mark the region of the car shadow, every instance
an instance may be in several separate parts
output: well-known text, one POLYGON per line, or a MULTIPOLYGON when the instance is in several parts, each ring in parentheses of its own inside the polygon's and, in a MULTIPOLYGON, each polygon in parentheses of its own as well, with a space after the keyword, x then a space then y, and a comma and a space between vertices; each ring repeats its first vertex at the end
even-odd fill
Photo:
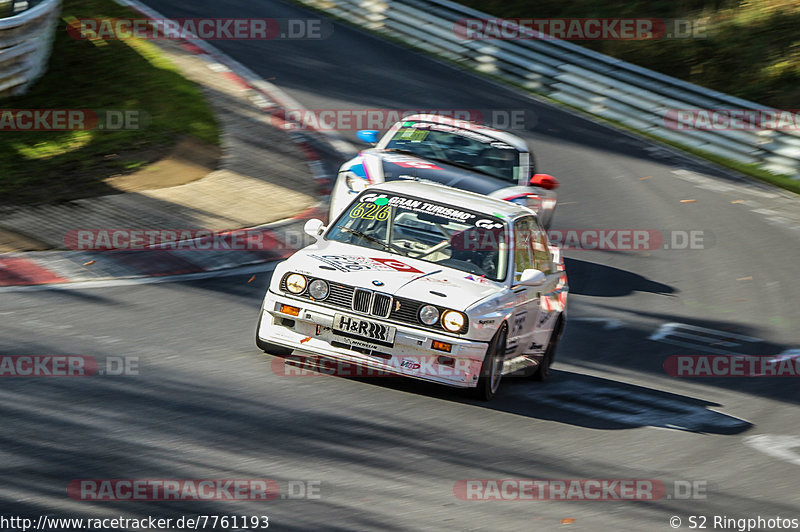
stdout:
POLYGON ((729 435, 740 434, 752 428, 753 424, 743 419, 713 410, 723 405, 679 394, 564 370, 551 370, 551 378, 545 382, 535 382, 521 378, 508 378, 503 381, 503 389, 487 407, 496 410, 594 429, 616 430, 640 427, 653 427, 697 433, 729 435))
POLYGON ((632 272, 601 264, 572 258, 565 258, 565 267, 568 277, 569 285, 571 294, 601 297, 618 297, 628 295, 634 292, 647 292, 664 295, 676 294, 678 290, 671 286, 651 280, 632 272))
POLYGON ((304 359, 296 351, 290 358, 275 357, 273 369, 285 362, 288 374, 294 372, 308 376, 315 373, 350 379, 372 385, 440 399, 472 404, 494 410, 544 420, 596 429, 615 430, 643 427, 653 427, 708 434, 740 434, 754 426, 748 421, 713 410, 722 405, 682 395, 574 372, 553 370, 550 378, 544 382, 536 382, 529 378, 510 376, 504 377, 495 399, 487 403, 470 398, 470 390, 463 390, 403 377, 375 372, 342 363, 314 365, 314 357, 304 359))

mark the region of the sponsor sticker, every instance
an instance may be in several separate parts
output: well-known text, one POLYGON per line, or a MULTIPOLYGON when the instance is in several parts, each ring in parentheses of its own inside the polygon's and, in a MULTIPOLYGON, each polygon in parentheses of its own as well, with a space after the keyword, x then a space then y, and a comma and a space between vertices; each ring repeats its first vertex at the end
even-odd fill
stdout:
MULTIPOLYGON (((432 215, 464 223, 474 223, 471 221, 479 218, 476 213, 463 210, 414 198, 395 195, 371 193, 362 196, 360 202, 372 203, 405 209, 416 213, 432 215)), ((484 219, 484 223, 488 222, 484 219)))
POLYGON ((359 256, 341 255, 309 255, 309 257, 323 262, 341 271, 348 272, 352 272, 372 270, 385 271, 391 271, 422 274, 421 270, 395 259, 381 258, 371 258, 359 256))

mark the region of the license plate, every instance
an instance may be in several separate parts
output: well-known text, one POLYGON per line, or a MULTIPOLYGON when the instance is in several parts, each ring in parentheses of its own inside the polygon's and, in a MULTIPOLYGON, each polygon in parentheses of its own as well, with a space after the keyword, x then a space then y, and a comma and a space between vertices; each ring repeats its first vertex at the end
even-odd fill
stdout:
POLYGON ((396 331, 395 327, 355 317, 336 313, 334 317, 334 331, 345 336, 356 337, 372 340, 379 343, 393 345, 396 331))

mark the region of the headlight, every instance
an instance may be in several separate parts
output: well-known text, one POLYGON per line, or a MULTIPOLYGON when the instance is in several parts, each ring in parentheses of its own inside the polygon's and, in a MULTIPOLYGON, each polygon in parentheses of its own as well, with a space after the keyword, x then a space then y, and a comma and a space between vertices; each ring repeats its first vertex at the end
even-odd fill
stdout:
POLYGON ((346 177, 346 183, 348 188, 353 192, 360 192, 366 188, 370 184, 368 180, 357 176, 349 172, 346 177))
POLYGON ((434 306, 430 305, 424 305, 419 312, 419 318, 422 323, 426 325, 435 325, 439 318, 439 313, 438 309, 434 306))
POLYGON ((305 289, 307 284, 307 280, 303 275, 292 273, 287 276, 286 281, 286 287, 289 292, 296 294, 302 293, 305 289))
POLYGON ((329 287, 327 282, 323 280, 319 279, 314 279, 309 285, 309 294, 316 300, 322 300, 326 298, 329 292, 329 287))
POLYGON ((451 332, 457 332, 462 329, 465 323, 465 317, 462 313, 454 311, 448 310, 443 313, 442 318, 442 326, 447 330, 451 332))

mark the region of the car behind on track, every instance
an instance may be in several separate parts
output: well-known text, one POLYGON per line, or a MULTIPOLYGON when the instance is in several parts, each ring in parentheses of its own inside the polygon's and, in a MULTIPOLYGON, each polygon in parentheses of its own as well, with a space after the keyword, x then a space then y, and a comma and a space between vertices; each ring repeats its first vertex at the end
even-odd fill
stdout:
POLYGON ((398 122, 378 141, 378 131, 370 130, 359 131, 359 137, 368 142, 377 142, 374 148, 364 150, 341 166, 332 190, 329 220, 334 220, 349 203, 355 195, 369 185, 400 180, 426 180, 524 205, 536 212, 540 223, 546 229, 550 229, 557 202, 555 190, 559 181, 546 174, 533 174, 534 158, 525 141, 510 133, 464 121, 436 115, 412 115, 398 122))

